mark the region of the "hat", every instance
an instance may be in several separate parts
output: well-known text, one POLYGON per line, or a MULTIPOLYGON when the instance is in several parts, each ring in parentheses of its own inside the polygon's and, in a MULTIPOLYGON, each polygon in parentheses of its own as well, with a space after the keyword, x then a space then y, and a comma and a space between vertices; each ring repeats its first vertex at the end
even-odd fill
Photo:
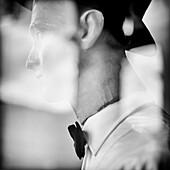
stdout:
MULTIPOLYGON (((125 50, 129 50, 133 48, 139 47, 152 44, 155 44, 155 42, 149 31, 143 22, 142 19, 151 1, 152 0, 110 0, 106 1, 100 0, 102 1, 94 0, 75 0, 75 2, 81 6, 89 6, 96 9, 100 10, 103 13, 105 21, 105 25, 109 31, 118 41, 118 42, 124 46, 125 50), (131 36, 125 36, 123 31, 122 29, 123 23, 126 17, 128 18, 132 18, 134 22, 134 30, 131 36)), ((32 0, 16 0, 16 2, 30 10, 31 10, 30 6, 26 6, 28 2, 32 0)))

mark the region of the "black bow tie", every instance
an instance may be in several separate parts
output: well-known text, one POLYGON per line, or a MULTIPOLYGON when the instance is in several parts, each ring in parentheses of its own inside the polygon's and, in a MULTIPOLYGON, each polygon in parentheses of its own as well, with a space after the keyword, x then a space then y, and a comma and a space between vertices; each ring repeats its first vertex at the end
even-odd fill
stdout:
POLYGON ((74 124, 69 126, 68 129, 69 132, 71 136, 74 141, 74 145, 76 153, 79 158, 80 159, 84 157, 85 153, 85 147, 86 143, 84 133, 81 128, 78 122, 75 122, 76 126, 74 124))

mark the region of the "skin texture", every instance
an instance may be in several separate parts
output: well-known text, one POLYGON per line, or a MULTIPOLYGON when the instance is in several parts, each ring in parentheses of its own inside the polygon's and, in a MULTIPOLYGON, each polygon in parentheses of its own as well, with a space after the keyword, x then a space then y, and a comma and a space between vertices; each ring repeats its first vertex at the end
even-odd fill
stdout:
POLYGON ((119 88, 120 84, 119 80, 119 76, 121 68, 121 64, 122 60, 125 56, 124 50, 119 45, 116 41, 104 28, 104 20, 100 11, 94 10, 88 11, 80 16, 78 14, 76 5, 71 1, 54 1, 51 3, 47 2, 37 2, 33 4, 32 21, 31 19, 30 29, 33 39, 34 44, 27 61, 27 67, 36 71, 37 78, 42 77, 46 93, 46 97, 50 100, 56 102, 60 100, 67 100, 71 103, 80 122, 83 124, 87 118, 95 114, 105 106, 108 102, 113 103, 119 99, 119 88), (57 89, 60 84, 60 93, 66 97, 58 99, 58 95, 59 91, 57 89), (63 76, 65 81, 63 83, 63 76))

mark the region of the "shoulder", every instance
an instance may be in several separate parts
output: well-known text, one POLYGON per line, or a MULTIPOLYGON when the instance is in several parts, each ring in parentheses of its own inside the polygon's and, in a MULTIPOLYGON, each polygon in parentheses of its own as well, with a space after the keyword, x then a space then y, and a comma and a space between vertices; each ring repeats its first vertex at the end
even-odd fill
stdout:
POLYGON ((131 127, 131 131, 121 138, 117 143, 112 145, 108 151, 103 159, 107 161, 112 170, 124 168, 124 170, 129 169, 129 170, 133 169, 146 170, 150 169, 157 170, 161 169, 166 170, 170 169, 170 155, 168 143, 169 143, 169 127, 167 123, 169 118, 163 109, 155 105, 153 105, 142 110, 134 116, 130 117, 126 120, 131 127))
POLYGON ((159 132, 167 132, 168 130, 168 118, 164 115, 169 115, 164 113, 166 112, 163 109, 156 105, 151 105, 147 107, 145 107, 133 115, 129 117, 128 117, 126 121, 130 124, 133 130, 141 134, 147 134, 145 133, 152 135, 157 135, 161 133, 159 132))
POLYGON ((170 153, 165 139, 159 140, 161 139, 153 138, 150 136, 146 136, 133 130, 131 132, 127 134, 118 141, 117 144, 111 146, 100 162, 100 167, 105 167, 105 169, 116 170, 152 170, 166 170, 170 169, 170 153))

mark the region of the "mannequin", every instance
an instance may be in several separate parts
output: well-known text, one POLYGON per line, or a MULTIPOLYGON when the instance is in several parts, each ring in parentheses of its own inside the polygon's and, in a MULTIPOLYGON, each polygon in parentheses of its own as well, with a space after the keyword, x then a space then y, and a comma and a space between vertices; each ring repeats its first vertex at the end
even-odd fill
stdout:
MULTIPOLYGON (((143 1, 138 4, 132 1, 124 1, 125 7, 121 5, 121 2, 116 2, 115 8, 123 8, 122 13, 113 16, 115 23, 110 25, 108 19, 110 7, 105 2, 102 6, 99 2, 69 1, 33 1, 32 18, 30 26, 30 31, 34 40, 34 44, 27 61, 27 67, 31 69, 35 70, 37 78, 41 79, 44 85, 45 97, 49 100, 55 102, 63 100, 67 100, 72 106, 78 119, 86 133, 87 146, 83 163, 82 169, 118 169, 123 167, 127 168, 142 169, 145 165, 147 169, 151 168, 155 169, 163 153, 166 152, 167 132, 166 126, 163 122, 163 117, 160 109, 148 99, 145 95, 133 97, 123 100, 120 97, 120 78, 122 63, 126 58, 125 51, 132 48, 153 43, 153 40, 148 31, 141 20, 148 5, 148 1, 143 1), (122 140, 117 143, 117 153, 112 142, 119 136, 122 140), (153 143, 153 151, 147 148, 153 143), (153 128, 152 124, 152 120, 156 122, 153 128), (105 133, 109 135, 103 140, 105 133), (129 104, 131 100, 135 103, 129 104), (118 128, 114 130, 113 125, 118 128), (126 149, 127 153, 122 154, 126 149), (107 5, 108 9, 104 9, 107 5), (145 104, 145 100, 149 102, 145 104), (96 147, 99 148, 94 151, 96 147)), ((144 90, 143 84, 135 89, 134 93, 144 90)), ((114 15, 118 12, 113 10, 114 15)))

